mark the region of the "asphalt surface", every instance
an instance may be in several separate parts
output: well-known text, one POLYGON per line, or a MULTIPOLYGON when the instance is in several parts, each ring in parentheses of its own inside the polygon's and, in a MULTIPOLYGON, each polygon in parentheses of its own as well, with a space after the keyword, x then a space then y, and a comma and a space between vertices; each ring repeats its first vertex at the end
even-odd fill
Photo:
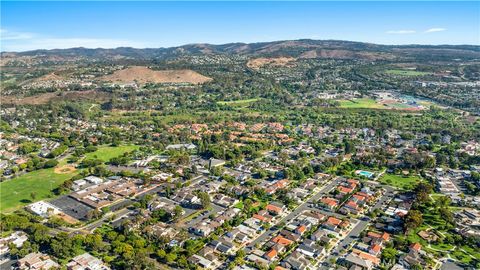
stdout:
MULTIPOLYGON (((340 241, 330 252, 329 256, 323 259, 324 263, 318 268, 327 270, 331 268, 329 265, 330 260, 336 259, 340 256, 339 253, 344 249, 348 248, 349 245, 359 237, 360 233, 366 229, 371 221, 363 220, 359 220, 356 226, 347 234, 345 238, 340 241)), ((385 193, 370 210, 371 211, 382 208, 387 206, 386 202, 392 199, 394 194, 392 188, 387 187, 385 193)))
MULTIPOLYGON (((335 178, 329 183, 321 188, 321 190, 315 194, 306 201, 299 206, 293 211, 291 213, 284 217, 276 223, 279 224, 283 222, 287 223, 297 217, 301 213, 306 210, 311 209, 309 206, 311 203, 318 200, 324 195, 334 188, 339 183, 339 179, 335 178)), ((247 244, 247 248, 252 248, 258 243, 262 243, 268 239, 272 238, 276 234, 281 230, 275 229, 271 229, 264 232, 248 245, 247 244)), ((317 210, 319 209, 314 209, 317 210)))

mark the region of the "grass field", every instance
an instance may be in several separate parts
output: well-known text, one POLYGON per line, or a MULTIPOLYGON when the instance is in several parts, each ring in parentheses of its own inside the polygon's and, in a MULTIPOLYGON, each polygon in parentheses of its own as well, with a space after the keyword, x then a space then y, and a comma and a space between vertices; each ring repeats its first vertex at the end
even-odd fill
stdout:
POLYGON ((1 213, 10 212, 15 210, 22 206, 29 204, 32 200, 31 193, 36 192, 35 201, 41 200, 47 198, 52 195, 51 191, 68 179, 74 176, 77 172, 70 173, 56 174, 53 167, 48 169, 43 169, 27 173, 18 177, 0 183, 0 207, 1 213))
POLYGON ((420 181, 420 178, 417 176, 404 176, 392 174, 386 174, 382 175, 382 176, 379 180, 381 183, 389 185, 397 188, 406 190, 410 190, 414 187, 416 183, 420 181))
POLYGON ((129 152, 135 150, 139 148, 139 146, 135 145, 124 145, 120 146, 100 146, 97 151, 85 154, 85 158, 88 159, 93 158, 97 158, 105 162, 109 161, 112 158, 120 156, 127 152, 129 152))
POLYGON ((392 69, 385 72, 388 74, 394 75, 409 76, 422 76, 432 74, 427 72, 423 72, 412 70, 393 69, 392 69))
POLYGON ((338 100, 340 104, 340 108, 355 108, 353 109, 359 108, 380 109, 389 109, 383 105, 378 103, 374 100, 369 98, 360 98, 362 99, 342 100, 338 100))
POLYGON ((222 105, 248 105, 250 103, 256 102, 260 100, 260 98, 253 98, 251 99, 238 100, 230 101, 218 101, 217 104, 222 105))

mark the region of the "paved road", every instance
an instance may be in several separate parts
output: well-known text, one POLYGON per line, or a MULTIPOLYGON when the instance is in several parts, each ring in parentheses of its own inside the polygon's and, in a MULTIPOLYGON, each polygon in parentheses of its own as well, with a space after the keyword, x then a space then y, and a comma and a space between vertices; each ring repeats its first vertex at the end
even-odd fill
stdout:
MULTIPOLYGON (((331 259, 335 259, 339 257, 339 252, 347 248, 355 239, 359 237, 360 233, 365 230, 368 226, 370 222, 369 220, 359 220, 358 224, 349 232, 344 239, 343 239, 331 250, 330 255, 323 260, 324 262, 320 268, 325 270, 330 269, 329 263, 331 259)), ((370 210, 371 211, 382 208, 387 206, 386 202, 393 198, 393 188, 386 187, 386 192, 377 202, 370 210)))
POLYGON ((4 262, 1 264, 0 265, 0 269, 5 270, 13 269, 15 264, 17 263, 17 260, 13 259, 15 260, 8 260, 4 262))
MULTIPOLYGON (((276 223, 279 224, 283 222, 287 223, 292 220, 296 217, 302 212, 309 209, 309 204, 320 199, 323 195, 327 193, 336 186, 339 182, 339 178, 335 178, 329 183, 321 188, 321 190, 315 194, 306 201, 300 205, 293 211, 276 223)), ((257 243, 261 243, 272 237, 280 231, 277 229, 271 229, 266 231, 259 236, 246 247, 249 248, 253 248, 257 243)), ((319 209, 314 209, 317 210, 319 209)))
POLYGON ((98 220, 84 226, 76 228, 64 227, 57 228, 51 231, 55 234, 61 232, 66 232, 72 234, 79 232, 92 232, 97 228, 102 226, 111 216, 115 215, 118 217, 126 216, 128 214, 132 211, 126 208, 123 208, 118 211, 114 212, 110 212, 108 213, 98 220))

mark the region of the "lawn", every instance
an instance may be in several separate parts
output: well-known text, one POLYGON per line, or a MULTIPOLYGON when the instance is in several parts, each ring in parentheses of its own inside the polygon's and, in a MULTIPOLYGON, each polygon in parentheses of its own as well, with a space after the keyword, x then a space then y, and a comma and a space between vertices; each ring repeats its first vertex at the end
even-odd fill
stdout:
POLYGON ((0 183, 0 209, 2 213, 11 212, 22 206, 29 204, 32 200, 31 193, 35 191, 35 201, 36 201, 48 198, 53 195, 52 190, 56 188, 65 181, 74 176, 77 172, 61 174, 54 173, 54 168, 50 168, 48 169, 43 169, 27 173, 9 180, 0 183))
POLYGON ((89 153, 88 152, 85 156, 86 159, 93 159, 93 158, 102 160, 102 161, 106 162, 115 157, 118 157, 122 155, 127 152, 130 152, 139 148, 139 146, 135 145, 124 145, 120 146, 100 146, 97 151, 89 153))
POLYGON ((218 101, 217 104, 222 105, 248 105, 250 103, 256 102, 260 100, 260 98, 253 98, 251 99, 238 100, 230 101, 218 101))
POLYGON ((422 76, 432 74, 427 72, 423 72, 412 70, 393 69, 392 69, 386 71, 387 74, 395 75, 408 76, 422 76))
POLYGON ((361 99, 341 100, 337 100, 340 104, 340 108, 349 108, 356 109, 360 108, 379 109, 388 109, 387 107, 383 105, 378 103, 374 100, 369 98, 361 98, 361 99))
POLYGON ((239 209, 243 209, 244 205, 243 206, 243 201, 242 201, 238 202, 238 203, 234 205, 234 207, 239 209))
POLYGON ((389 185, 396 188, 407 190, 412 190, 415 185, 415 184, 421 180, 420 177, 416 176, 406 176, 391 174, 385 173, 387 174, 382 175, 382 176, 379 180, 381 183, 389 185))

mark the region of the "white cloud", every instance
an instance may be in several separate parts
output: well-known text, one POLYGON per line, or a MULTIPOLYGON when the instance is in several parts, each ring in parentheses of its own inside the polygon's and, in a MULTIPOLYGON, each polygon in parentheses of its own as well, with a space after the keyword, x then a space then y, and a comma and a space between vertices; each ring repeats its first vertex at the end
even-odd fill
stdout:
POLYGON ((19 32, 9 31, 5 29, 0 29, 0 36, 2 41, 7 40, 18 40, 29 39, 33 37, 33 34, 31 33, 23 32, 19 32))
POLYGON ((0 29, 1 51, 24 51, 40 49, 62 49, 75 47, 96 48, 105 48, 128 47, 144 48, 149 46, 147 44, 142 42, 138 42, 120 39, 96 38, 65 38, 44 36, 37 34, 22 32, 12 32, 5 29, 0 29))
POLYGON ((426 29, 425 33, 429 33, 438 32, 446 31, 448 29, 444 28, 431 28, 427 30, 426 29))
POLYGON ((391 30, 386 32, 388 34, 412 34, 417 32, 414 30, 391 30))

